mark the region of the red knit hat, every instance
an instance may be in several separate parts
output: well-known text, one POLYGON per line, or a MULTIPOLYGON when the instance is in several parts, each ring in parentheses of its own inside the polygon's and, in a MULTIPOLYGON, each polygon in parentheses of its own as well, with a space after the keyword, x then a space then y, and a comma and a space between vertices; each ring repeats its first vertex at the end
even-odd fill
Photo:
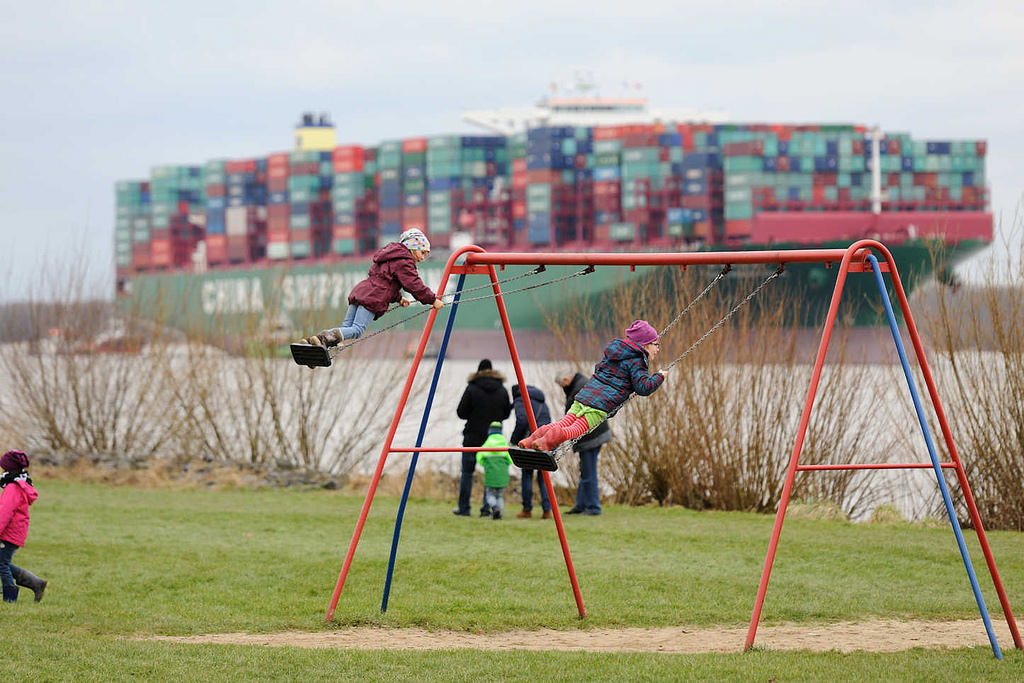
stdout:
POLYGON ((626 338, 638 345, 643 346, 658 341, 659 336, 654 327, 644 320, 635 320, 627 329, 625 333, 626 338))
POLYGON ((23 451, 17 450, 10 450, 0 457, 0 469, 9 472, 23 470, 29 466, 29 458, 23 451))

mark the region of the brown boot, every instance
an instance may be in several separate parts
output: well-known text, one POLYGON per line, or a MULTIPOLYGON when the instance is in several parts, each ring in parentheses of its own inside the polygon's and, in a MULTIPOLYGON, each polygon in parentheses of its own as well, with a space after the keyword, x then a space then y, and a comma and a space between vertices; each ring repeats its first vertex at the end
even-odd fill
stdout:
POLYGON ((528 510, 524 509, 517 513, 516 517, 525 519, 528 518, 532 518, 532 511, 528 510))
POLYGON ((329 330, 324 330, 317 334, 318 341, 318 345, 322 345, 328 348, 335 347, 344 340, 340 332, 336 329, 331 329, 329 330))
POLYGON ((552 512, 549 510, 543 512, 542 517, 545 520, 552 519, 552 512))

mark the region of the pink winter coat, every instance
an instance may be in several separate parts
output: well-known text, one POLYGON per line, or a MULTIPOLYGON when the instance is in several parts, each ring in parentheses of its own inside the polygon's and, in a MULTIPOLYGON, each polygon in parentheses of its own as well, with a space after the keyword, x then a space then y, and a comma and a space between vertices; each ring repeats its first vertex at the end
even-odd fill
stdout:
POLYGON ((22 548, 26 542, 29 525, 29 506, 38 498, 38 494, 32 485, 23 480, 16 480, 2 488, 0 495, 0 540, 8 542, 22 548))

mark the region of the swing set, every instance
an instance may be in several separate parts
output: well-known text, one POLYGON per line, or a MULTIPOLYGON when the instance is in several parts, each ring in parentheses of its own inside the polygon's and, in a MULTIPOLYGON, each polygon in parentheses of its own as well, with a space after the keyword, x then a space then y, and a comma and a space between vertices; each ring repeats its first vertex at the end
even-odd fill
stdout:
MULTIPOLYGON (((590 274, 597 267, 686 266, 724 266, 721 271, 666 327, 662 335, 686 315, 688 311, 737 266, 776 265, 776 269, 668 366, 680 362, 782 273, 788 263, 840 264, 822 333, 807 394, 788 467, 752 613, 745 649, 753 647, 773 563, 795 478, 799 471, 932 468, 995 658, 1003 659, 942 469, 954 470, 1016 649, 1024 648, 964 470, 949 428, 910 308, 891 253, 877 240, 859 240, 845 249, 662 253, 490 253, 477 246, 465 246, 449 256, 438 291, 445 292, 451 275, 458 275, 457 287, 451 297, 449 314, 414 446, 394 445, 394 439, 438 313, 431 307, 356 341, 377 335, 424 313, 428 315, 412 363, 368 489, 324 621, 332 620, 388 456, 394 453, 412 454, 395 524, 380 611, 387 610, 400 533, 419 453, 479 452, 499 449, 480 447, 422 448, 422 443, 459 305, 483 299, 494 299, 519 387, 526 386, 504 296, 590 274), (931 462, 800 465, 800 454, 848 274, 874 274, 931 462), (940 462, 882 274, 888 272, 951 462, 940 462), (515 280, 544 273, 546 266, 584 266, 578 273, 504 292, 501 287, 515 280), (507 266, 535 266, 531 271, 499 281, 496 270, 507 266), (476 288, 464 288, 467 275, 487 275, 489 282, 476 288), (466 293, 489 288, 489 294, 464 299, 466 293)), ((578 613, 582 619, 586 612, 549 472, 557 470, 560 454, 571 449, 575 439, 550 452, 513 448, 508 449, 517 467, 541 470, 578 613)), ((531 432, 538 428, 530 401, 523 402, 531 432)), ((320 364, 329 365, 335 352, 319 347, 326 356, 320 364)))

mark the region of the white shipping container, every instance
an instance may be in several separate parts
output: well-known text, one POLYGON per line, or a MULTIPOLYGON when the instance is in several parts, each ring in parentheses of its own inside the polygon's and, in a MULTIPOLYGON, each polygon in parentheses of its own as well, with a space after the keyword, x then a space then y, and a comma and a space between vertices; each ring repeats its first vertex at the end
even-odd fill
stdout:
POLYGON ((225 209, 225 231, 227 235, 246 235, 248 232, 248 207, 244 206, 233 207, 225 209))

